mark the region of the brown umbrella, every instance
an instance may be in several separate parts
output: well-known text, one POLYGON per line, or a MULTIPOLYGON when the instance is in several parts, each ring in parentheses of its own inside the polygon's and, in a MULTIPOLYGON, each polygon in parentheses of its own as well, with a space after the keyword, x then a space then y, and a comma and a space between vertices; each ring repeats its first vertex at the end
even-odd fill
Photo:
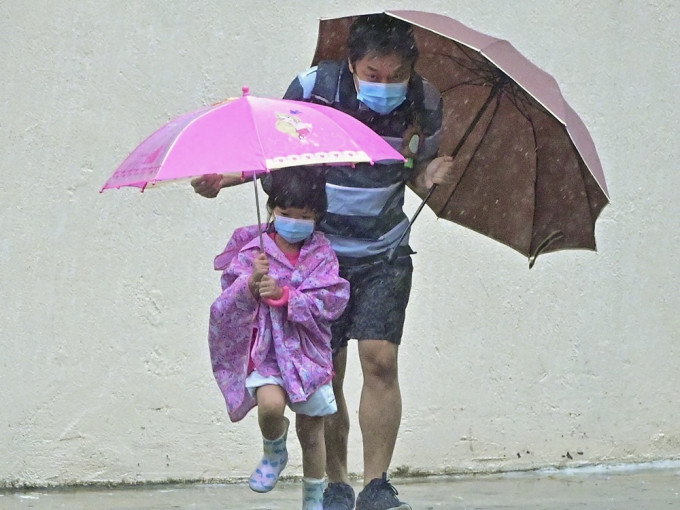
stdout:
MULTIPOLYGON (((443 96, 444 112, 440 153, 454 155, 455 174, 454 183, 433 187, 414 216, 416 217, 426 202, 438 217, 445 218, 504 243, 528 257, 531 268, 539 253, 575 248, 596 250, 594 228, 597 217, 609 200, 603 171, 593 142, 583 122, 564 99, 554 78, 531 63, 508 42, 473 30, 446 16, 416 11, 386 11, 387 15, 412 23, 420 55, 415 70, 439 89, 443 96)), ((316 52, 313 61, 346 59, 346 41, 349 28, 355 17, 321 19, 316 52)))

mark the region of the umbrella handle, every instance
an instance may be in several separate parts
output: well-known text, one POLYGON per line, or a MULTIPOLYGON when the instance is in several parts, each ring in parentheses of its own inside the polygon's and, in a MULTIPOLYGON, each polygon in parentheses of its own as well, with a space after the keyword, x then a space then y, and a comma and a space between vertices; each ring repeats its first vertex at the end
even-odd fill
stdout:
POLYGON ((427 194, 423 199, 421 203, 409 221, 409 223, 402 233, 398 240, 394 244, 388 251, 387 259, 388 263, 393 263, 396 258, 397 254, 397 250, 401 243, 405 237, 409 232, 413 224, 424 207, 426 203, 438 186, 435 182, 430 188, 427 194))
POLYGON ((533 267, 539 254, 545 250, 551 243, 564 237, 563 231, 555 231, 551 233, 541 242, 530 256, 529 259, 529 270, 533 267))

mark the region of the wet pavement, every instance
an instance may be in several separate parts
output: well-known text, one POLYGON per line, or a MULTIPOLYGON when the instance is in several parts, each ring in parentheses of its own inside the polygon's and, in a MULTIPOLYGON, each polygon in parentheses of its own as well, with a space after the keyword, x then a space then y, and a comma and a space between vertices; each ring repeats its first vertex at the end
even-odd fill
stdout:
MULTIPOLYGON (((599 468, 564 471, 549 471, 495 475, 393 479, 400 492, 399 497, 411 504, 414 510, 474 509, 571 510, 576 509, 615 510, 651 510, 680 508, 680 466, 670 468, 640 469, 619 469, 599 468)), ((117 509, 153 510, 168 509, 234 510, 248 509, 263 510, 297 510, 301 508, 301 490, 299 481, 283 481, 269 494, 252 493, 245 484, 196 484, 141 486, 116 488, 42 489, 8 492, 0 492, 0 510, 26 509, 52 510, 57 509, 82 510, 117 509)))

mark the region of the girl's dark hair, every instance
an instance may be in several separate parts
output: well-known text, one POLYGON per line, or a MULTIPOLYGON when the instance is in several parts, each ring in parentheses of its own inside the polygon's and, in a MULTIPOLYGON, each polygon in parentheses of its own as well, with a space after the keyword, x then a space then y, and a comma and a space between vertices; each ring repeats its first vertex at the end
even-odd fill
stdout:
POLYGON ((327 204, 325 171, 323 167, 307 166, 298 166, 276 170, 262 177, 262 185, 264 190, 269 196, 267 202, 267 208, 270 213, 276 207, 287 208, 291 207, 302 208, 308 208, 316 214, 318 220, 326 214, 327 204))
POLYGON ((348 40, 348 54, 349 60, 352 64, 371 53, 375 53, 381 56, 392 54, 397 54, 413 66, 418 57, 418 51, 412 30, 412 26, 408 23, 383 13, 359 16, 351 25, 348 40))

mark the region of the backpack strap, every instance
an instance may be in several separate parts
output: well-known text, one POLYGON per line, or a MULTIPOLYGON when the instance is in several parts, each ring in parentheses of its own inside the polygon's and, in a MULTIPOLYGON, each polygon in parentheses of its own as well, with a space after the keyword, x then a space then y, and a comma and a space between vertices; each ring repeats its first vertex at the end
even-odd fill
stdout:
POLYGON ((409 82, 409 86, 408 97, 412 106, 411 106, 415 113, 422 111, 424 103, 424 86, 422 77, 417 74, 413 74, 409 82))
POLYGON ((329 106, 335 103, 338 91, 341 66, 341 62, 326 60, 320 62, 317 66, 316 78, 314 86, 311 93, 310 101, 329 106))

